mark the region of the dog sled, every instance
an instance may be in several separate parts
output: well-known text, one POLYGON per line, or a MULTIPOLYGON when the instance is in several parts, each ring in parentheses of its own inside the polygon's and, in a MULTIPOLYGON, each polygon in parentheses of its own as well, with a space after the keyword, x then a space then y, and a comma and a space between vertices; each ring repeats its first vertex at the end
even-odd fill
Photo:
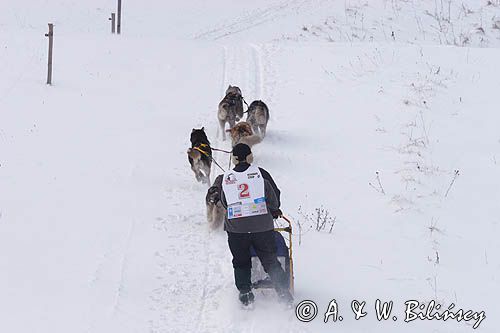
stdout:
MULTIPOLYGON (((283 215, 282 217, 288 224, 288 226, 274 229, 275 240, 277 249, 277 258, 287 275, 287 283, 289 286, 289 290, 292 295, 294 292, 294 274, 293 269, 292 246, 292 230, 291 221, 283 215), (283 236, 282 232, 287 233, 288 235, 288 246, 283 236)), ((269 289, 274 288, 269 276, 264 270, 254 249, 251 247, 252 264, 251 275, 252 289, 269 289)))

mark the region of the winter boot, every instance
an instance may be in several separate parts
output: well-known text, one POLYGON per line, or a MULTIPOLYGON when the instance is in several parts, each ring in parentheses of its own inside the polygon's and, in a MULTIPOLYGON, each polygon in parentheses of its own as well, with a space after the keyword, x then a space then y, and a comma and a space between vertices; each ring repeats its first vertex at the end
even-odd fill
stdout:
POLYGON ((250 291, 248 292, 240 292, 239 297, 240 302, 245 306, 248 306, 254 302, 254 294, 250 291))

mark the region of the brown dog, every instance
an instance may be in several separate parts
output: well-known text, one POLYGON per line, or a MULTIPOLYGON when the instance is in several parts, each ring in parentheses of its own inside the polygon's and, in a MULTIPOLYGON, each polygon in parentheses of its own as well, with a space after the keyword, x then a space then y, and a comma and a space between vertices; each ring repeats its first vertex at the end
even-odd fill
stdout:
POLYGON ((261 142, 262 138, 258 135, 254 135, 251 124, 247 122, 239 122, 234 127, 229 130, 231 136, 233 148, 236 144, 241 143, 247 144, 250 147, 261 142))

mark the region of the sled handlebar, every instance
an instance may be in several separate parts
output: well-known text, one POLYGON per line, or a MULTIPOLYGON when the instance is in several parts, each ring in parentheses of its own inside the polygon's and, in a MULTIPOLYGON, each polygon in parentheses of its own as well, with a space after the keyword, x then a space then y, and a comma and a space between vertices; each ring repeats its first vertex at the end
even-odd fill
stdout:
POLYGON ((286 231, 290 233, 292 232, 292 224, 291 220, 284 215, 280 215, 279 217, 283 218, 287 223, 288 221, 289 227, 283 229, 290 229, 288 230, 284 230, 282 231, 286 231))
POLYGON ((279 216, 279 217, 283 218, 286 222, 288 222, 289 226, 284 228, 276 228, 273 230, 288 232, 289 234, 289 257, 290 271, 290 275, 289 284, 290 282, 289 288, 291 293, 293 294, 294 292, 294 276, 293 269, 292 248, 292 223, 290 219, 283 215, 279 216))

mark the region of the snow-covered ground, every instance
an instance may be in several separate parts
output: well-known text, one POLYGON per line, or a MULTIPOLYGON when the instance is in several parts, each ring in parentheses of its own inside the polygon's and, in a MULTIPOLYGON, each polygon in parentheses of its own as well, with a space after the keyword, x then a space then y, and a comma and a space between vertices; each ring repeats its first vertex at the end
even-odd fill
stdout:
MULTIPOLYGON (((486 313, 477 332, 498 332, 500 326, 498 296, 500 292, 500 107, 500 3, 496 1, 328 1, 324 0, 188 1, 123 1, 122 36, 110 35, 109 13, 115 11, 116 1, 37 0, 23 1, 8 0, 0 2, 0 323, 0 332, 332 332, 471 332, 476 319, 467 322, 428 320, 405 323, 405 301, 439 302, 441 306, 486 313), (256 293, 256 309, 250 313, 239 308, 225 232, 210 232, 206 224, 204 201, 206 187, 196 182, 185 156, 191 129, 205 126, 214 148, 231 148, 217 136, 216 107, 229 83, 240 86, 247 101, 262 99, 270 106, 271 118, 265 140, 254 148, 255 162, 271 172, 282 192, 283 211, 294 220, 295 299, 315 301, 320 312, 312 322, 302 324, 292 311, 283 311, 275 302, 273 292, 256 293), (48 21, 55 24, 53 86, 45 86, 48 21), (375 300, 393 301, 396 320, 378 321, 375 314, 375 300), (335 227, 316 232, 316 208, 328 212, 335 227), (336 299, 343 321, 323 323, 323 317, 332 299, 336 299), (355 321, 351 301, 366 301, 367 316, 355 321)), ((226 167, 228 156, 216 152, 215 159, 226 167)))

